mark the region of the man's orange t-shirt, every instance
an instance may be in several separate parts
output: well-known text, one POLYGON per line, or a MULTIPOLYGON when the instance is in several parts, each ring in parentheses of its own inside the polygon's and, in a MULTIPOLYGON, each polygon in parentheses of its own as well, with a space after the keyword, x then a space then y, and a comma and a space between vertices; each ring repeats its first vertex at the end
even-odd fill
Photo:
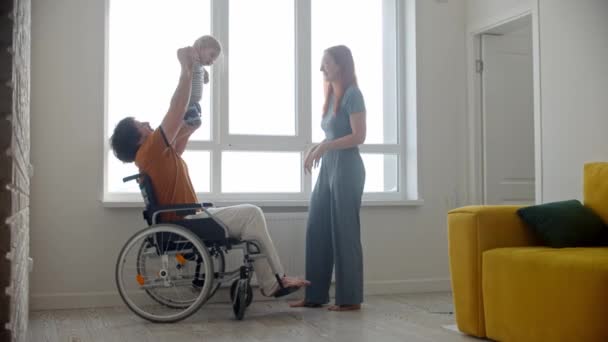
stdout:
MULTIPOLYGON (((159 205, 189 204, 198 203, 196 195, 189 176, 188 168, 184 160, 178 155, 173 147, 167 141, 161 127, 158 127, 153 133, 148 136, 140 147, 136 155, 135 164, 142 173, 146 173, 150 178, 154 189, 156 199, 159 205)), ((163 220, 175 220, 181 217, 172 213, 163 214, 163 220)))

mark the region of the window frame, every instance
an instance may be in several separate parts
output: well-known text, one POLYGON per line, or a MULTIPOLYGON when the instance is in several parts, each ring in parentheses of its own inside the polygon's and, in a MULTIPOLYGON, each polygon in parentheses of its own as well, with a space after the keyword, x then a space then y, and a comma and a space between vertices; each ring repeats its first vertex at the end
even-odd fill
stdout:
MULTIPOLYGON (((219 206, 246 202, 266 207, 307 207, 313 186, 312 176, 304 172, 302 162, 306 149, 312 145, 311 73, 316 65, 311 59, 311 0, 294 0, 295 32, 295 55, 295 124, 296 132, 294 136, 244 135, 229 135, 229 117, 218 113, 229 113, 228 75, 229 71, 229 3, 224 0, 211 0, 211 33, 223 43, 222 67, 212 69, 210 85, 211 114, 210 119, 210 141, 189 141, 187 151, 210 151, 210 193, 196 193, 201 201, 212 202, 219 206), (300 152, 300 169, 301 193, 220 193, 222 151, 289 152, 300 152), (220 21, 213 18, 225 18, 220 21)), ((395 6, 397 31, 390 35, 395 41, 396 81, 396 102, 397 140, 396 144, 364 144, 359 147, 360 153, 393 154, 398 156, 398 192, 366 192, 363 196, 363 206, 397 206, 420 205, 424 202, 419 196, 416 90, 415 7, 415 0, 383 0, 383 6, 395 6)), ((108 158, 110 149, 108 139, 110 130, 108 126, 109 22, 109 3, 116 0, 106 0, 104 94, 104 137, 103 156, 104 174, 102 200, 105 207, 142 207, 143 203, 140 193, 108 192, 108 158)))

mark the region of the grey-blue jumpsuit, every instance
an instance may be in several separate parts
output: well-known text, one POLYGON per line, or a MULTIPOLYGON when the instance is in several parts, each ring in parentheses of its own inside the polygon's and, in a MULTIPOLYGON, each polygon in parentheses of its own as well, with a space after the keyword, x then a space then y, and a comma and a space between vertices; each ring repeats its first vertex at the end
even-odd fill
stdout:
MULTIPOLYGON (((306 241, 306 277, 312 284, 306 288, 306 304, 325 304, 329 302, 329 291, 334 263, 336 284, 335 305, 355 305, 363 302, 363 259, 360 235, 360 210, 365 178, 365 171, 358 147, 347 149, 328 151, 322 158, 320 172, 310 202, 306 241)), ((327 140, 334 140, 352 133, 350 114, 366 112, 362 94, 356 85, 351 85, 344 93, 338 113, 334 113, 334 97, 330 98, 328 110, 323 117, 322 126, 327 140)))

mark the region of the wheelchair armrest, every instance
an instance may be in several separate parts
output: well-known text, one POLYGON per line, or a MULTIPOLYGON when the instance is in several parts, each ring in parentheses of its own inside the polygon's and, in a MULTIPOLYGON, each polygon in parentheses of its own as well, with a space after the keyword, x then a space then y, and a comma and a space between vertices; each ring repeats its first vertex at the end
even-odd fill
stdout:
POLYGON ((198 203, 189 203, 187 204, 179 204, 163 206, 156 206, 152 208, 153 213, 154 212, 161 211, 180 211, 189 210, 200 209, 204 206, 198 203))
POLYGON ((152 213, 152 222, 156 222, 156 218, 160 213, 175 212, 173 213, 182 212, 183 216, 189 215, 193 215, 197 213, 197 209, 201 209, 204 207, 198 203, 190 203, 188 204, 180 204, 164 206, 156 206, 151 208, 150 210, 152 213))

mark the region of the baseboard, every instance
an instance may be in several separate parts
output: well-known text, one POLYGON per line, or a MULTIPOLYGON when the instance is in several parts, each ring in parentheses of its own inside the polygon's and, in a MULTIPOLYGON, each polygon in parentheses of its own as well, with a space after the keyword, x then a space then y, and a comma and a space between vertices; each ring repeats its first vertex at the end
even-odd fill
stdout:
POLYGON ((451 291, 450 278, 426 278, 424 279, 396 280, 388 281, 371 281, 365 283, 365 295, 400 294, 421 293, 438 292, 444 292, 451 291))
MULTIPOLYGON (((32 294, 30 297, 30 310, 35 311, 46 310, 69 309, 75 309, 99 307, 124 306, 124 303, 116 291, 110 292, 93 292, 71 293, 45 294, 32 294)), ((365 283, 365 295, 401 294, 450 291, 450 282, 449 278, 430 278, 428 279, 394 280, 390 281, 371 281, 365 283)), ((229 297, 227 289, 223 288, 209 301, 212 303, 225 303, 229 302, 229 297)), ((262 301, 275 300, 270 298, 266 298, 255 292, 255 301, 262 301)), ((301 292, 294 294, 293 298, 301 297, 301 292)))
POLYGON ((68 293, 44 294, 30 294, 30 310, 34 311, 45 310, 70 309, 100 307, 106 307, 124 305, 118 293, 114 291, 112 292, 90 292, 68 293))

